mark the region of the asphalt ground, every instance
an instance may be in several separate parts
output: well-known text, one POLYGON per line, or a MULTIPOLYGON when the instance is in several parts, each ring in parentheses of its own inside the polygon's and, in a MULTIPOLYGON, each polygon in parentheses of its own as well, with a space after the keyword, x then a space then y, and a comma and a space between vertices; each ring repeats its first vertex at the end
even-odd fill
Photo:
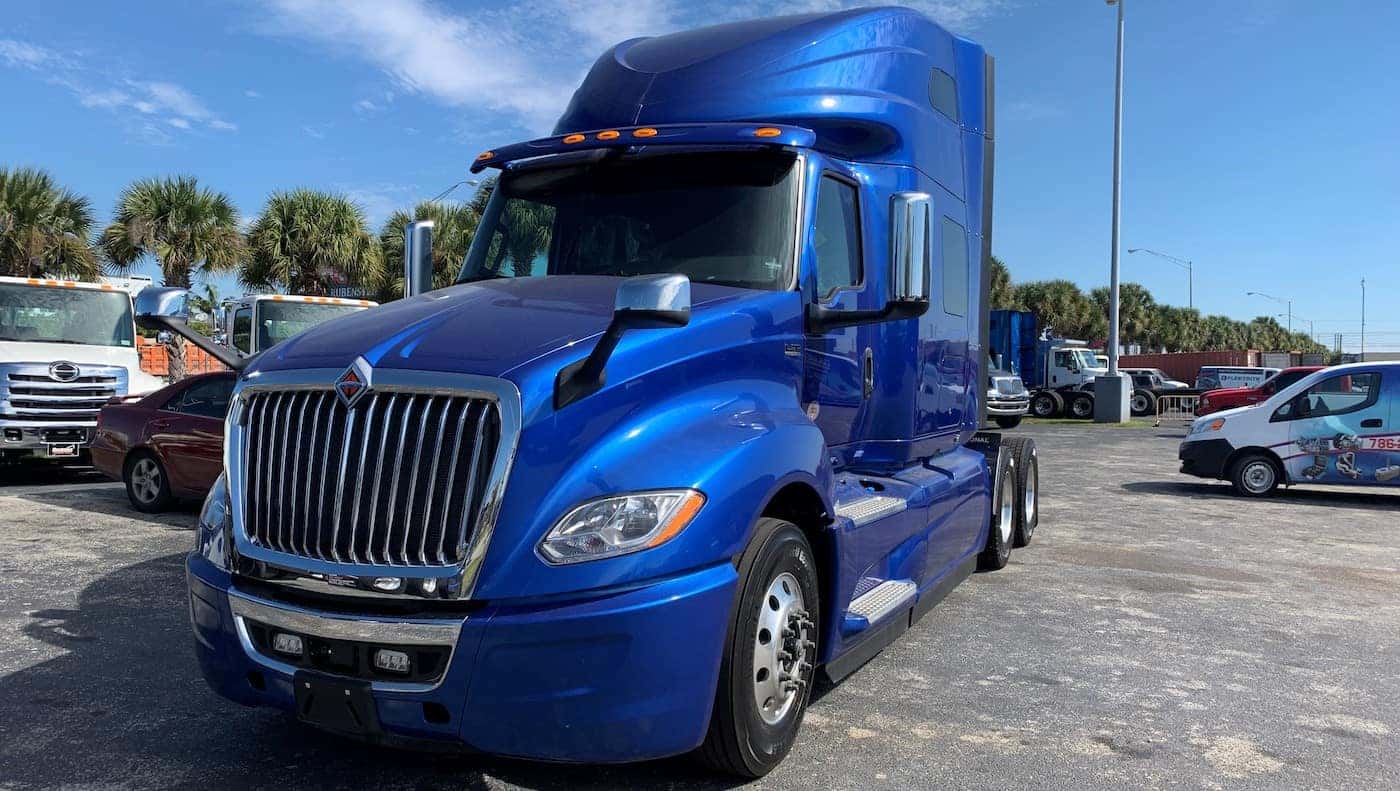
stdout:
MULTIPOLYGON (((971 577, 904 637, 840 685, 819 690, 792 755, 756 787, 773 789, 1042 788, 1396 788, 1400 759, 1400 495, 1298 488, 1266 502, 1236 500, 1223 486, 1176 473, 1176 433, 1149 428, 1041 425, 1025 429, 1041 445, 1043 518, 1032 546, 1015 551, 1006 570, 971 577)), ((271 788, 701 788, 729 786, 682 758, 624 767, 576 767, 367 747, 303 728, 279 711, 240 708, 208 692, 193 662, 181 562, 191 542, 192 509, 151 519, 131 512, 119 487, 70 469, 56 479, 38 470, 0 485, 0 788, 271 788)))

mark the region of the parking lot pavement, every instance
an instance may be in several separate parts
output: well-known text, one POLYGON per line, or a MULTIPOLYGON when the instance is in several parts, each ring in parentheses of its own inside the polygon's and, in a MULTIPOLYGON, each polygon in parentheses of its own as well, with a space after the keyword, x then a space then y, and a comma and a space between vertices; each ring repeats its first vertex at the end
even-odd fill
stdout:
MULTIPOLYGON (((1176 475, 1176 437, 1156 429, 1053 425, 1029 427, 1041 446, 1043 517, 1033 546, 1016 551, 1007 570, 973 577, 894 645, 841 685, 821 691, 787 762, 756 786, 776 789, 971 788, 1393 788, 1400 760, 1400 497, 1330 490, 1290 491, 1267 503, 1235 500, 1223 486, 1176 475)), ((715 780, 681 759, 630 767, 561 767, 455 755, 427 755, 366 747, 303 729, 280 713, 227 704, 204 688, 192 656, 181 571, 194 513, 136 517, 116 484, 39 486, 28 480, 20 487, 0 487, 0 787, 377 787, 381 788, 708 787, 715 780)))

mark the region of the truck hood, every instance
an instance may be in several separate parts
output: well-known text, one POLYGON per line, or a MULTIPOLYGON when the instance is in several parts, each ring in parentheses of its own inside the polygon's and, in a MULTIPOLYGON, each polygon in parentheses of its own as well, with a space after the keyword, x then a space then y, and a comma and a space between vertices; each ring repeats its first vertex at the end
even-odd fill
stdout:
POLYGON ((165 382, 140 370, 138 351, 133 347, 88 345, 34 342, 0 341, 0 363, 27 363, 47 365, 54 362, 65 361, 78 365, 80 369, 85 366, 107 366, 125 368, 128 372, 128 394, 143 394, 151 392, 164 386, 165 382))
MULTIPOLYGON (((248 372, 311 368, 345 368, 361 355, 375 368, 408 369, 512 378, 511 373, 535 360, 599 335, 612 319, 615 292, 622 279, 608 276, 550 276, 500 279, 454 286, 333 320, 313 328, 265 352, 250 367, 248 372)), ((692 321, 719 302, 728 303, 767 293, 724 286, 697 284, 692 285, 692 321)))

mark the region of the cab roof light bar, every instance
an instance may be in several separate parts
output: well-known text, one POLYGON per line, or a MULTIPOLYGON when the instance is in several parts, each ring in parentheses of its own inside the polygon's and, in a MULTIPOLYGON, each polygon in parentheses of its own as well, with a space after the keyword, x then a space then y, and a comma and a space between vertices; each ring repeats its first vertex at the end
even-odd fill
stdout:
POLYGON ((628 127, 620 127, 556 135, 485 151, 477 156, 470 169, 472 173, 478 173, 489 167, 504 168, 513 161, 584 149, 666 145, 689 145, 760 144, 781 147, 813 147, 817 141, 814 130, 792 125, 743 123, 707 123, 628 127))

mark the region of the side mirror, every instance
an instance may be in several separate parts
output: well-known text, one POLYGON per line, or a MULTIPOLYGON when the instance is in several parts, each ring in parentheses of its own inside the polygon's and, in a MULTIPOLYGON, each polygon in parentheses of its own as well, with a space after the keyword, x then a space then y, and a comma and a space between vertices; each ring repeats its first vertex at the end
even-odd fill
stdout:
POLYGON ((559 409, 600 389, 605 382, 605 370, 607 362, 624 332, 630 329, 652 329, 683 326, 689 323, 691 303, 690 279, 682 274, 660 274, 631 277, 623 281, 616 293, 612 321, 587 357, 560 370, 556 377, 554 407, 559 409))
POLYGON ((929 309, 931 258, 931 197, 925 192, 896 193, 892 198, 892 220, 888 296, 884 308, 861 310, 837 310, 818 304, 808 304, 806 314, 806 328, 809 333, 817 333, 836 328, 922 316, 929 309))
POLYGON ((686 325, 690 317, 691 299, 689 278, 681 274, 661 274, 631 277, 623 281, 616 294, 614 309, 614 321, 623 322, 628 328, 651 328, 686 325))
POLYGON ((147 287, 137 294, 134 303, 136 323, 145 329, 160 330, 167 329, 163 323, 154 323, 160 319, 188 320, 188 302, 189 290, 170 287, 147 287))
POLYGON ((138 293, 134 301, 135 323, 142 328, 159 332, 168 332, 180 335, 234 371, 243 369, 251 359, 239 356, 188 326, 188 291, 180 288, 164 287, 147 287, 138 293))
POLYGON ((434 220, 414 220, 405 227, 404 238, 404 288, 405 296, 415 296, 432 289, 433 275, 432 252, 432 239, 434 220))
POLYGON ((893 196, 891 254, 892 259, 890 301, 898 303, 923 303, 926 309, 930 294, 931 197, 925 193, 899 193, 893 196))

